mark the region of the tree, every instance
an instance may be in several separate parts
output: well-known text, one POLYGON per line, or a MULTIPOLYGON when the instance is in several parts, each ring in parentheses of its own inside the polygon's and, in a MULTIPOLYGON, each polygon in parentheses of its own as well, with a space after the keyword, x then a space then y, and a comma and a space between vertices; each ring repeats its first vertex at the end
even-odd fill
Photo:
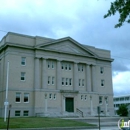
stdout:
POLYGON ((116 12, 118 12, 120 16, 118 22, 119 23, 115 25, 115 28, 121 27, 122 26, 124 22, 130 23, 130 0, 114 0, 116 1, 112 2, 111 3, 110 9, 109 9, 107 14, 104 15, 104 18, 106 18, 112 15, 115 15, 116 12))
POLYGON ((121 116, 127 116, 128 114, 128 110, 127 105, 123 104, 121 106, 120 104, 118 111, 117 109, 117 114, 121 116))

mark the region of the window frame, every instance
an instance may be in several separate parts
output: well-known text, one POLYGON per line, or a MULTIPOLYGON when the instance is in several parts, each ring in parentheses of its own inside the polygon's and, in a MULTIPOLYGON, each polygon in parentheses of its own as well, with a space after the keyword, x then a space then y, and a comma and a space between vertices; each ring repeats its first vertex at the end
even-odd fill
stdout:
POLYGON ((51 77, 49 75, 48 77, 48 85, 50 85, 50 84, 51 80, 50 82, 51 77))
POLYGON ((52 85, 56 84, 55 83, 55 80, 54 82, 55 78, 56 77, 52 76, 52 85))
POLYGON ((26 57, 21 57, 21 64, 22 66, 26 66, 26 57))
POLYGON ((30 116, 29 115, 29 110, 24 110, 23 112, 23 116, 26 117, 30 116), (26 112, 28 113, 25 113, 26 112), (27 115, 26 116, 26 114, 27 114, 27 115))
POLYGON ((19 110, 15 110, 15 114, 15 117, 20 117, 21 115, 21 111, 19 110), (16 114, 20 114, 18 115, 16 115, 16 114), (18 112, 20 113, 17 113, 18 112))
POLYGON ((105 80, 103 79, 101 79, 101 87, 104 87, 105 85, 105 80))
POLYGON ((21 72, 21 79, 20 77, 21 81, 25 81, 25 78, 26 72, 21 72))
POLYGON ((28 93, 24 93, 24 103, 30 103, 29 102, 29 93, 28 93), (28 101, 26 102, 25 100, 26 94, 27 94, 27 97, 28 101))
POLYGON ((102 105, 103 103, 103 96, 99 96, 99 105, 102 105))
POLYGON ((15 103, 21 103, 21 92, 16 92, 15 95, 15 103), (17 97, 18 99, 17 94, 19 94, 19 101, 17 101, 17 97))

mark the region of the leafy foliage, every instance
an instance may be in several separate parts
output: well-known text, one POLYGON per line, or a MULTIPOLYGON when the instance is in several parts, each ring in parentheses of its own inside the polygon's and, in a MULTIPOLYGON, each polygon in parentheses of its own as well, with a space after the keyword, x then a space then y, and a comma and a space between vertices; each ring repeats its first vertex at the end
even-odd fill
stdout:
POLYGON ((121 106, 120 104, 118 111, 117 109, 117 114, 121 116, 127 116, 128 114, 128 110, 127 105, 123 104, 121 106))
POLYGON ((118 21, 118 24, 115 25, 115 28, 121 27, 122 26, 124 22, 130 23, 130 0, 115 0, 115 1, 111 3, 110 9, 109 9, 107 14, 103 16, 105 17, 103 18, 106 18, 112 15, 115 15, 116 12, 119 12, 120 17, 118 21))

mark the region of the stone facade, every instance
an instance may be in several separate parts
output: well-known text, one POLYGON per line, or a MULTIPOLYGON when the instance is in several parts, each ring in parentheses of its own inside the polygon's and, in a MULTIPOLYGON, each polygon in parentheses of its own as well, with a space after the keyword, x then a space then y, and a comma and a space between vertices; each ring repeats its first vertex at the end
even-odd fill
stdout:
POLYGON ((112 76, 111 62, 113 61, 110 55, 110 51, 96 48, 94 47, 81 44, 69 37, 58 39, 54 39, 42 37, 35 36, 35 37, 10 32, 0 41, 0 117, 4 117, 4 104, 6 92, 7 63, 9 60, 9 77, 8 102, 12 105, 11 112, 11 117, 18 116, 82 116, 97 116, 97 106, 101 105, 101 114, 105 116, 111 116, 114 114, 113 99, 112 76))

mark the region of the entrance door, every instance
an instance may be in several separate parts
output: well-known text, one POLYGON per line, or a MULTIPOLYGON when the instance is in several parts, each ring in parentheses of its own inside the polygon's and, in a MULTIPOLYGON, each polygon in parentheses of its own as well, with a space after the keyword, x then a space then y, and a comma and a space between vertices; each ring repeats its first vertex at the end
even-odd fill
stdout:
POLYGON ((66 111, 69 112, 74 112, 74 102, 73 98, 66 98, 66 111))

